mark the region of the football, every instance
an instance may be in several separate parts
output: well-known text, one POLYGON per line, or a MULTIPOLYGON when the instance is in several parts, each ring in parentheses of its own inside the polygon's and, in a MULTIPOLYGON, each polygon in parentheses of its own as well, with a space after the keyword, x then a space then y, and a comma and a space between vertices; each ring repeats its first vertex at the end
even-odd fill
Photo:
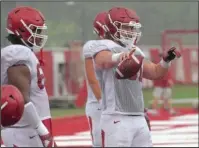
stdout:
POLYGON ((131 76, 135 76, 140 69, 141 68, 144 57, 141 55, 135 55, 133 54, 129 57, 131 58, 128 58, 120 62, 117 67, 115 73, 116 78, 119 79, 127 79, 133 77, 131 76))

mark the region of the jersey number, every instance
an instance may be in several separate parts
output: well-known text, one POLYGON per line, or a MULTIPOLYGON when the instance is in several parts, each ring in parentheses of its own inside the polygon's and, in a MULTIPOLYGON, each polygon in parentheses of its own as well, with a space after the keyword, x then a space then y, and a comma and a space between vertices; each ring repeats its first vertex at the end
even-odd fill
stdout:
POLYGON ((38 78, 37 83, 39 88, 42 89, 45 87, 45 83, 44 85, 45 82, 45 78, 41 67, 40 64, 37 64, 37 80, 38 78))

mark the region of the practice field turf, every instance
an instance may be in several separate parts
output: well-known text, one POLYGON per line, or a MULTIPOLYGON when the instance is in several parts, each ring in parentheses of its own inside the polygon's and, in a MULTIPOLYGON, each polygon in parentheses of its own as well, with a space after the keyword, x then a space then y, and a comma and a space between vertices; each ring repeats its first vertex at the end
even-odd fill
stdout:
MULTIPOLYGON (((172 94, 173 92, 173 98, 176 99, 198 98, 198 87, 197 85, 193 86, 185 85, 176 85, 173 89, 172 94)), ((74 109, 66 109, 60 108, 62 109, 51 109, 51 112, 52 116, 56 118, 56 117, 71 116, 80 115, 84 115, 85 113, 85 112, 84 108, 74 109)), ((142 92, 144 93, 145 102, 145 106, 149 106, 149 103, 152 99, 152 93, 153 89, 146 89, 142 92)), ((193 105, 191 104, 179 104, 175 106, 187 107, 193 105)))

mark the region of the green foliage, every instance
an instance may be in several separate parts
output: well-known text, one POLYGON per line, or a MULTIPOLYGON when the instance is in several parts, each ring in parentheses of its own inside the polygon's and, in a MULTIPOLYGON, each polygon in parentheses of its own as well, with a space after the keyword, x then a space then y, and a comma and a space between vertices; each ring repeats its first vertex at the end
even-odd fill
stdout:
MULTIPOLYGON (((143 36, 141 39, 141 44, 158 45, 161 43, 161 32, 167 29, 194 29, 198 28, 198 6, 197 2, 133 2, 111 2, 111 0, 108 2, 100 2, 96 0, 93 0, 93 2, 74 2, 74 5, 70 5, 66 2, 35 2, 14 2, 18 5, 26 5, 34 7, 40 10, 45 15, 47 22, 49 30, 48 31, 50 37, 48 43, 47 41, 47 46, 51 46, 55 45, 58 46, 62 46, 69 40, 77 39, 86 40, 95 38, 95 35, 93 35, 92 22, 97 13, 101 11, 106 11, 113 7, 118 6, 126 7, 130 8, 135 9, 140 17, 143 28, 143 36)), ((1 18, 1 27, 5 28, 5 20, 7 13, 13 6, 9 3, 2 3, 1 18)), ((191 44, 195 38, 188 38, 191 44)), ((5 36, 5 32, 3 32, 2 36, 5 36)))

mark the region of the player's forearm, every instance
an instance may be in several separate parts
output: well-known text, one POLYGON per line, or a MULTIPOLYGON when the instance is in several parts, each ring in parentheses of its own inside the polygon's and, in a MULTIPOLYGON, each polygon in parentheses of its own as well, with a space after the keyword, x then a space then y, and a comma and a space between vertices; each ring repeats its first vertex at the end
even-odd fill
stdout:
POLYGON ((168 72, 168 68, 163 67, 160 63, 158 64, 156 64, 155 67, 154 79, 159 79, 163 78, 166 73, 168 72))
POLYGON ((151 62, 146 62, 145 60, 144 64, 143 75, 143 77, 147 79, 154 80, 161 79, 168 71, 168 67, 163 65, 162 63, 155 64, 151 62))
POLYGON ((24 116, 27 120, 25 121, 28 122, 30 126, 34 129, 36 129, 36 130, 40 136, 43 135, 45 135, 49 133, 48 129, 45 127, 40 118, 37 111, 36 110, 35 105, 31 102, 25 104, 24 112, 24 116))
POLYGON ((175 47, 173 47, 167 50, 167 48, 163 53, 162 59, 160 63, 159 64, 155 64, 151 62, 145 62, 144 66, 143 77, 153 80, 157 79, 161 79, 168 71, 169 66, 170 68, 171 61, 175 59, 175 58, 179 58, 181 57, 181 53, 178 51, 177 51, 175 47))
POLYGON ((97 81, 95 82, 90 82, 89 85, 93 92, 95 96, 98 101, 101 99, 101 90, 99 84, 99 82, 97 81))
POLYGON ((41 120, 37 111, 36 110, 36 109, 33 103, 31 102, 30 102, 26 104, 24 110, 24 116, 26 120, 26 122, 28 122, 31 127, 37 132, 44 147, 54 147, 56 144, 53 139, 51 133, 52 135, 51 131, 52 133, 51 127, 51 123, 49 118, 45 120, 41 120))

